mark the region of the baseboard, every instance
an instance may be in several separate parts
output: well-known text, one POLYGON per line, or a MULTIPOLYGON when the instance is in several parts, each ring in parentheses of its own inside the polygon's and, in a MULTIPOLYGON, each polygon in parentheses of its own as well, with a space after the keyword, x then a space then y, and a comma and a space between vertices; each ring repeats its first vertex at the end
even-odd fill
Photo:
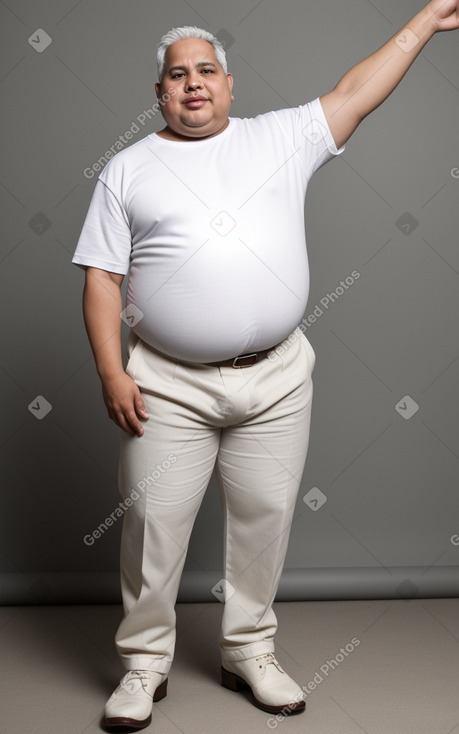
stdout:
MULTIPOLYGON (((416 567, 314 568, 284 569, 276 600, 281 601, 335 600, 359 599, 453 597, 459 597, 459 566, 439 566, 430 568, 416 567)), ((114 572, 100 573, 0 573, 0 605, 57 604, 121 604, 119 574, 114 572)), ((184 571, 177 602, 205 602, 222 600, 223 594, 219 572, 209 573, 184 571)))

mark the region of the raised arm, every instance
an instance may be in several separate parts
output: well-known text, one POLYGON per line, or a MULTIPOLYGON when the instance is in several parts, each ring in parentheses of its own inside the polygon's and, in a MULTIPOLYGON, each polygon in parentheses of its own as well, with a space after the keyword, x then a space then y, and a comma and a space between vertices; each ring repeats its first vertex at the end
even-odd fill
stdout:
POLYGON ((109 417, 120 427, 131 435, 141 436, 144 432, 140 419, 144 420, 148 418, 147 410, 138 386, 124 370, 121 355, 121 315, 122 307, 121 284, 124 276, 95 268, 87 267, 83 300, 84 319, 99 376, 102 383, 102 391, 109 417))
POLYGON ((341 148, 363 119, 381 104, 397 86, 425 45, 436 32, 459 29, 459 0, 432 0, 382 47, 350 69, 340 80, 333 90, 321 97, 321 103, 336 145, 341 148))

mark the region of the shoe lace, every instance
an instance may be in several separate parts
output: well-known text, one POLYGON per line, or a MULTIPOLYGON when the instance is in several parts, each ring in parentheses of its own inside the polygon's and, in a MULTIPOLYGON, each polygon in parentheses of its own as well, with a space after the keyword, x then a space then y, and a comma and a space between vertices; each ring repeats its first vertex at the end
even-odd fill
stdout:
POLYGON ((267 665, 272 664, 279 670, 279 672, 283 673, 285 672, 281 667, 273 653, 267 653, 260 656, 255 659, 259 663, 259 667, 267 667, 267 665))
POLYGON ((138 670, 130 670, 126 675, 123 680, 123 685, 131 681, 138 679, 141 683, 144 688, 144 682, 148 681, 151 677, 150 671, 138 670))

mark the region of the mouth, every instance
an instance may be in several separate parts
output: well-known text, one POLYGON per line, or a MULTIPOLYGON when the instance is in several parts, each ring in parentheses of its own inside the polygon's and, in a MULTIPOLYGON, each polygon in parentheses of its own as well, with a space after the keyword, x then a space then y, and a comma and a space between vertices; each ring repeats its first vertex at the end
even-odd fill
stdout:
POLYGON ((201 96, 192 96, 184 100, 183 104, 189 108, 194 109, 198 109, 202 107, 209 101, 208 98, 201 96))

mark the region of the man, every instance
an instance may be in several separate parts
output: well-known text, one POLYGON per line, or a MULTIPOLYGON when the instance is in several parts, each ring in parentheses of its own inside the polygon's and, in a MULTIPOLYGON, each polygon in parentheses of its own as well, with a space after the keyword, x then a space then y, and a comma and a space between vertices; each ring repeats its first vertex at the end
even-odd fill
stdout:
POLYGON ((458 0, 433 0, 378 51, 352 68, 331 92, 297 109, 273 112, 248 120, 229 118, 233 82, 222 47, 211 34, 189 26, 166 33, 159 45, 157 94, 166 126, 115 156, 100 175, 73 261, 86 269, 84 316, 109 416, 120 428, 120 492, 132 501, 124 520, 121 559, 121 577, 125 616, 116 635, 117 648, 127 672, 105 707, 105 725, 141 729, 151 722, 152 703, 164 697, 175 644, 175 601, 193 523, 214 466, 222 492, 225 523, 225 599, 220 640, 223 685, 233 690, 249 686, 256 706, 271 713, 304 710, 302 690, 281 668, 274 655, 275 616, 272 608, 286 553, 291 520, 307 451, 315 355, 298 325, 305 310, 309 283, 303 219, 305 191, 311 174, 338 153, 365 116, 386 100, 434 32, 459 28, 458 0), (126 371, 121 360, 121 283, 128 270, 127 311, 132 323, 126 371))

